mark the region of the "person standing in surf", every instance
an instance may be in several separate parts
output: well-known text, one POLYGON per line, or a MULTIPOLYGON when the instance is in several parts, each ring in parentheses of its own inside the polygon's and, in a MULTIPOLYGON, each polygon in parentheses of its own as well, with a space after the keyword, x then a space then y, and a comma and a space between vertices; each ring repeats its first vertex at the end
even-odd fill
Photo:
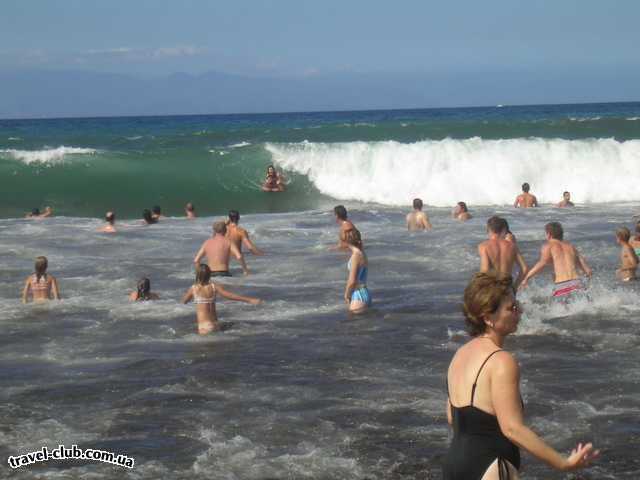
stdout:
POLYGON ((347 212, 346 208, 342 205, 334 206, 334 214, 336 219, 336 223, 340 224, 340 228, 337 245, 330 247, 330 250, 347 250, 349 247, 346 241, 346 233, 351 230, 355 229, 354 225, 347 217, 347 212))
POLYGON ((577 272, 579 268, 590 279, 592 271, 584 258, 571 243, 563 240, 563 228, 559 222, 550 222, 545 225, 546 241, 541 250, 540 259, 526 275, 519 288, 525 288, 529 280, 542 271, 547 264, 551 263, 554 269, 555 285, 552 296, 555 298, 566 299, 571 295, 585 289, 584 285, 577 272))
POLYGON ((518 195, 515 200, 514 205, 515 208, 525 208, 538 207, 537 199, 535 195, 529 193, 530 189, 530 185, 526 182, 522 184, 522 194, 518 195))
POLYGON ((615 234, 617 243, 621 246, 620 257, 620 267, 616 271, 616 277, 624 282, 635 280, 639 260, 633 248, 629 243, 631 234, 628 228, 623 227, 616 230, 615 234))
POLYGON ((429 230, 433 227, 432 226, 426 213, 422 211, 423 203, 421 199, 417 198, 413 200, 413 207, 414 211, 406 215, 406 223, 408 231, 429 230))
POLYGON ((186 204, 185 209, 186 218, 189 219, 195 219, 197 216, 195 212, 195 208, 193 204, 190 202, 186 204))
POLYGON ((566 191, 564 192, 563 193, 563 199, 556 206, 559 208, 564 208, 573 207, 575 206, 573 202, 571 202, 571 196, 570 192, 566 191))
POLYGON ((634 250, 636 254, 636 255, 640 257, 640 221, 636 223, 635 230, 635 234, 629 241, 629 243, 634 250))
POLYGON ((187 290, 182 299, 183 304, 193 301, 196 305, 198 332, 201 336, 214 331, 220 331, 220 326, 217 316, 215 303, 218 294, 230 300, 245 302, 254 305, 261 303, 261 299, 235 294, 227 290, 219 284, 216 284, 211 281, 212 272, 207 264, 201 264, 196 267, 196 272, 195 283, 187 290))
POLYGON ((265 254, 250 240, 248 232, 243 228, 239 227, 240 213, 236 210, 230 210, 228 214, 228 221, 226 222, 227 230, 226 236, 232 244, 234 244, 241 253, 243 243, 254 255, 261 256, 265 254))
POLYGON ((242 253, 236 246, 226 238, 227 226, 224 221, 219 221, 214 223, 213 228, 213 237, 204 242, 194 258, 194 264, 199 265, 202 258, 206 256, 208 264, 211 270, 211 275, 215 277, 219 276, 224 277, 230 277, 229 266, 230 255, 233 255, 240 263, 245 276, 250 275, 242 253))
POLYGON ((368 267, 368 261, 364 249, 360 233, 357 229, 353 228, 345 232, 345 241, 348 247, 351 251, 351 256, 348 262, 348 270, 349 272, 344 295, 344 299, 348 306, 350 313, 357 314, 365 312, 372 305, 372 299, 367 287, 368 267))
POLYGON ((53 299, 60 300, 59 290, 57 281, 55 277, 46 273, 48 262, 47 258, 43 256, 36 257, 34 268, 35 272, 27 278, 21 296, 22 303, 27 303, 29 294, 34 302, 41 302, 53 299))
POLYGON ((591 443, 579 443, 566 457, 551 447, 525 424, 523 416, 524 406, 520 390, 520 368, 512 354, 503 349, 506 338, 517 331, 522 311, 521 306, 516 300, 511 276, 503 276, 496 272, 474 274, 464 293, 463 312, 471 340, 458 349, 450 363, 447 373, 447 421, 453 429, 453 438, 443 464, 443 480, 460 480, 517 479, 520 466, 520 448, 524 448, 533 456, 560 471, 571 471, 587 467, 600 454, 591 443))
POLYGON ((506 240, 505 237, 508 230, 508 224, 502 217, 494 216, 487 221, 487 226, 488 240, 479 244, 478 249, 480 260, 480 272, 486 272, 493 270, 504 275, 512 275, 513 267, 517 261, 519 268, 519 273, 515 282, 516 288, 524 278, 528 271, 528 267, 515 242, 506 240))

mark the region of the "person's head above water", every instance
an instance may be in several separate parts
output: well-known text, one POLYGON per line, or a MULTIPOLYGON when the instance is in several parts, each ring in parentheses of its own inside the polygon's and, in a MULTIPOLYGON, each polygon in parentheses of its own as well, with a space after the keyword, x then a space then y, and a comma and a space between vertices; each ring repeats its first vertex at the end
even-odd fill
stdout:
POLYGON ((157 219, 153 218, 151 211, 148 209, 144 209, 142 215, 143 218, 147 224, 151 224, 156 223, 156 220, 157 219))
POLYGON ((202 285, 206 285, 210 283, 211 274, 211 270, 207 264, 199 264, 196 268, 196 274, 195 279, 197 284, 202 285))
POLYGON ((273 165, 269 165, 266 170, 267 176, 271 176, 276 175, 276 171, 273 165))
POLYGON ((491 233, 497 234, 501 234, 506 233, 508 229, 508 225, 506 221, 502 218, 498 216, 493 216, 488 219, 487 224, 487 231, 491 233))
POLYGON ((344 237, 345 242, 350 245, 354 246, 362 250, 363 246, 360 232, 355 228, 353 228, 345 232, 344 237))
POLYGON ((630 241, 631 234, 628 228, 624 227, 621 227, 617 229, 615 233, 618 240, 626 243, 630 241))
POLYGON ((486 332, 493 321, 493 329, 499 318, 504 312, 499 311, 504 301, 515 297, 512 276, 492 271, 485 273, 477 273, 473 276, 464 293, 463 311, 468 331, 472 337, 476 337, 486 332))
POLYGON ((186 204, 185 209, 185 210, 190 212, 194 212, 195 208, 193 204, 190 202, 186 204))
POLYGON ((461 201, 457 203, 457 205, 459 208, 459 213, 464 213, 468 212, 468 209, 466 203, 462 201, 461 201))
POLYGON ((334 207, 334 215, 340 220, 347 220, 347 212, 346 208, 342 205, 338 205, 334 207))
POLYGON ((228 217, 231 223, 237 224, 239 223, 240 215, 238 211, 236 210, 230 210, 228 213, 228 217))
POLYGON ((215 235, 219 235, 223 236, 226 234, 227 230, 227 226, 225 222, 223 221, 218 221, 213 224, 213 231, 215 235))
POLYGON ((33 208, 31 211, 31 215, 34 216, 38 216, 40 215, 40 211, 39 208, 33 208))
POLYGON ((421 199, 419 198, 415 198, 413 201, 413 208, 416 210, 422 210, 423 206, 423 203, 421 199))
POLYGON ((109 212, 106 212, 105 217, 106 222, 107 222, 113 225, 115 221, 115 213, 111 211, 107 211, 109 212))
POLYGON ((161 207, 157 205, 154 205, 152 209, 152 213, 155 215, 161 215, 161 207))
POLYGON ((148 277, 144 277, 139 280, 137 284, 137 288, 138 300, 147 300, 150 296, 150 281, 148 277))
POLYGON ((528 193, 530 189, 530 185, 526 182, 522 184, 522 190, 524 193, 528 193))
POLYGON ((553 239, 559 240, 563 240, 563 229, 562 225, 558 222, 550 222, 545 225, 545 231, 548 236, 553 239))
POLYGON ((43 256, 38 256, 35 261, 34 270, 36 274, 37 280, 39 280, 42 276, 46 276, 46 271, 48 266, 48 262, 47 257, 43 256))
POLYGON ((564 192, 563 193, 563 199, 567 201, 569 201, 571 197, 571 196, 570 192, 566 191, 564 192))

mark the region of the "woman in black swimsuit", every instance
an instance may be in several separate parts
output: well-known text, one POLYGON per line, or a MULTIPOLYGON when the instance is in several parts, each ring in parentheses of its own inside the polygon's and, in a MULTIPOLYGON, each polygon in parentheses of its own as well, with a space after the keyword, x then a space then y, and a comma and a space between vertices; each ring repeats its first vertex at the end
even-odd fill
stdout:
POLYGON ((585 467, 598 455, 591 443, 578 445, 567 458, 563 456, 548 445, 523 423, 523 407, 519 387, 519 367, 512 355, 502 349, 505 337, 516 331, 522 310, 515 299, 512 278, 501 276, 494 272, 476 274, 464 292, 464 315, 472 339, 457 351, 449 366, 447 378, 448 398, 447 413, 448 423, 453 426, 454 436, 444 463, 444 480, 466 480, 517 479, 520 462, 519 446, 524 448, 537 458, 560 470, 573 470, 585 467))

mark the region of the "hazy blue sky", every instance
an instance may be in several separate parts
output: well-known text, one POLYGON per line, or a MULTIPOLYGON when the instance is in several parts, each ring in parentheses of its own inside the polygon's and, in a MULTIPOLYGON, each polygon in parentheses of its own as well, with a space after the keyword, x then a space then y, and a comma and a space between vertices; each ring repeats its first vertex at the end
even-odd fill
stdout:
MULTIPOLYGON (((534 70, 540 74, 566 72, 576 69, 582 74, 639 70, 640 20, 640 0, 535 0, 456 1, 400 0, 396 1, 324 0, 320 1, 290 0, 271 1, 217 0, 59 0, 3 0, 0 18, 0 71, 7 72, 29 69, 123 73, 136 76, 164 76, 177 72, 196 74, 214 71, 250 76, 303 77, 349 74, 436 74, 441 78, 461 72, 467 75, 477 72, 498 78, 505 71, 534 70)), ((602 84, 604 101, 611 92, 612 85, 602 84)), ((525 91, 521 103, 527 103, 525 91)))

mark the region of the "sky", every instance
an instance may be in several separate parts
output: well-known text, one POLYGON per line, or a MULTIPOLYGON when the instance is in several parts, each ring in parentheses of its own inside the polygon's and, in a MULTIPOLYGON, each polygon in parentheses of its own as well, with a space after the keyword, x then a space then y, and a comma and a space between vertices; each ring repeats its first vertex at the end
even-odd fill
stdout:
MULTIPOLYGON (((493 97, 501 87, 499 80, 493 92, 489 80, 515 72, 557 75, 575 83, 580 77, 618 71, 623 78, 604 82, 590 94, 594 101, 640 100, 634 89, 640 72, 640 29, 636 26, 640 15, 640 2, 633 0, 599 1, 589 0, 539 0, 528 2, 509 0, 466 1, 390 0, 257 1, 235 0, 111 0, 107 1, 79 0, 3 0, 0 21, 0 73, 37 71, 45 78, 48 71, 120 74, 138 78, 163 78, 179 72, 198 76, 210 71, 256 78, 303 79, 362 75, 381 80, 384 76, 426 78, 431 74, 446 83, 447 76, 480 75, 486 80, 483 89, 467 101, 481 104, 493 97), (624 92, 625 98, 617 98, 615 90, 624 92)), ((528 103, 539 98, 523 89, 516 101, 528 103)))

